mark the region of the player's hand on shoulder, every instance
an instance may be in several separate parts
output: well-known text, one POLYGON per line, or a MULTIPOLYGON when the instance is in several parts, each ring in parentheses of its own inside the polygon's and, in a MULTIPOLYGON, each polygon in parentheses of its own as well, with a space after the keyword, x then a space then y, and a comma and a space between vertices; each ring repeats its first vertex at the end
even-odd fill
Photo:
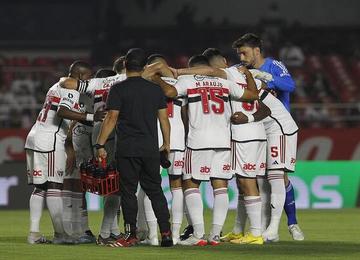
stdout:
POLYGON ((106 116, 107 112, 108 111, 102 110, 97 110, 94 115, 94 120, 95 122, 99 121, 103 121, 106 116))
POLYGON ((231 122, 234 124, 243 124, 248 123, 248 118, 244 113, 240 112, 235 112, 231 117, 231 122))
POLYGON ((251 72, 245 67, 247 66, 240 66, 238 67, 237 68, 237 69, 240 73, 245 74, 247 74, 251 72))

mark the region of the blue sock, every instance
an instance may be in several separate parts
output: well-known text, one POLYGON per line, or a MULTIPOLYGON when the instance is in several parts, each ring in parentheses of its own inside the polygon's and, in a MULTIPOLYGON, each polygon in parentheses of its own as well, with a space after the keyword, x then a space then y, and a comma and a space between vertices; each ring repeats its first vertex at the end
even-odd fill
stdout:
POLYGON ((296 214, 296 210, 295 199, 294 189, 289 179, 288 185, 286 187, 286 197, 284 207, 284 209, 286 213, 288 221, 288 226, 293 224, 297 224, 296 214))

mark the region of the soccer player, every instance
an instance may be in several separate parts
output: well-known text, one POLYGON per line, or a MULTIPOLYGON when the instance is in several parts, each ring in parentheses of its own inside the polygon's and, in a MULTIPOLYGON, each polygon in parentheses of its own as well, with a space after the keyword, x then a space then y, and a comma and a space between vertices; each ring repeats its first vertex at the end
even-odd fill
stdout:
MULTIPOLYGON (((185 153, 183 173, 183 185, 185 200, 194 230, 194 234, 187 239, 178 243, 182 245, 197 245, 202 246, 207 244, 216 245, 220 244, 220 233, 226 218, 228 207, 227 181, 232 178, 230 162, 230 128, 229 113, 231 113, 231 109, 229 101, 229 97, 250 101, 258 99, 256 88, 250 89, 243 89, 233 82, 218 78, 201 75, 186 75, 178 78, 178 82, 173 86, 160 81, 159 84, 167 97, 172 98, 184 96, 188 98, 188 107, 189 129, 185 153), (214 190, 213 225, 208 240, 204 240, 204 232, 203 206, 199 188, 201 181, 210 181, 214 190)), ((210 66, 206 57, 202 55, 197 55, 189 59, 189 67, 193 67, 210 66)), ((253 78, 249 73, 249 78, 253 78)))
MULTIPOLYGON (((173 194, 171 211, 172 219, 172 233, 174 246, 176 245, 180 238, 180 230, 184 213, 183 206, 182 175, 182 170, 184 163, 185 139, 185 130, 182 118, 186 117, 186 100, 183 98, 179 98, 175 99, 167 99, 167 110, 171 128, 170 137, 170 150, 169 159, 172 165, 167 170, 169 177, 171 193, 173 194)), ((153 54, 148 57, 148 64, 161 63, 167 67, 167 63, 163 55, 157 54, 153 54)), ((175 85, 177 81, 170 70, 168 70, 162 73, 162 80, 171 85, 175 85)), ((159 132, 159 144, 162 144, 161 135, 159 132)))
MULTIPOLYGON (((282 62, 269 58, 265 58, 263 54, 262 43, 261 39, 256 34, 247 33, 233 43, 233 47, 237 52, 242 63, 251 68, 257 69, 255 77, 264 81, 267 85, 269 89, 275 91, 277 97, 282 103, 289 112, 290 110, 290 93, 294 91, 295 87, 295 84, 287 69, 282 62)), ((294 240, 304 240, 304 235, 298 224, 296 216, 296 210, 294 190, 292 184, 285 173, 284 178, 286 189, 286 199, 284 208, 288 219, 288 229, 294 240)))
MULTIPOLYGON (((266 230, 262 234, 264 241, 269 242, 275 242, 279 241, 278 229, 285 200, 285 187, 283 179, 284 172, 293 172, 295 168, 296 158, 297 137, 298 127, 290 114, 280 101, 267 91, 262 90, 259 94, 261 100, 264 105, 256 112, 250 116, 246 116, 241 112, 236 112, 232 117, 232 123, 237 124, 246 123, 250 118, 254 117, 254 121, 257 122, 263 119, 264 124, 267 137, 267 178, 271 187, 271 195, 270 199, 271 205, 271 216, 270 223, 266 230), (267 107, 271 112, 270 116, 266 117, 266 113, 262 113, 262 110, 267 107)), ((259 186, 260 190, 264 190, 262 186, 264 182, 259 182, 259 186)))
MULTIPOLYGON (((232 232, 225 235, 220 239, 223 241, 241 244, 262 244, 263 240, 261 236, 261 201, 257 184, 256 177, 265 175, 266 149, 266 134, 262 122, 252 122, 252 119, 248 123, 240 125, 231 125, 232 141, 232 169, 236 173, 239 190, 238 204, 235 224, 232 232), (247 216, 249 217, 250 223, 250 231, 244 237, 247 216)), ((247 76, 250 72, 244 67, 228 67, 225 57, 221 55, 220 51, 214 48, 209 48, 204 51, 203 55, 207 57, 212 68, 207 67, 183 69, 176 70, 176 74, 193 74, 193 73, 205 75, 215 76, 227 79, 236 83, 243 88, 247 87, 247 83, 244 74, 239 72, 242 68, 247 76)), ((242 102, 238 100, 231 100, 231 106, 233 111, 241 111, 249 116, 256 111, 259 105, 258 101, 250 102, 242 102)), ((257 83, 261 85, 261 81, 257 80, 257 83)), ((255 82, 251 82, 255 88, 255 82)))
MULTIPOLYGON (((28 238, 28 243, 33 244, 46 242, 46 239, 39 233, 39 223, 41 218, 45 197, 54 228, 54 236, 53 243, 57 244, 64 243, 73 243, 74 241, 67 238, 65 234, 62 219, 63 204, 61 194, 63 179, 65 173, 66 161, 65 141, 71 120, 88 121, 101 121, 104 117, 105 113, 100 113, 94 114, 77 112, 79 95, 78 91, 62 89, 57 82, 47 92, 46 99, 35 123, 28 134, 25 145, 27 164, 28 183, 35 186, 34 190, 30 198, 30 232, 28 238)), ((91 68, 87 63, 80 61, 76 61, 70 67, 69 72, 69 76, 77 80, 86 80, 90 78, 91 74, 91 68)))
MULTIPOLYGON (((94 78, 87 81, 78 81, 71 78, 62 78, 59 84, 63 87, 71 89, 77 89, 81 93, 88 96, 93 97, 94 102, 93 107, 94 111, 104 111, 108 93, 112 85, 126 79, 126 74, 117 74, 117 75, 101 78, 94 78)), ((120 208, 120 198, 118 194, 112 194, 105 197, 104 204, 104 214, 97 243, 100 245, 111 245, 119 238, 120 232, 117 219, 117 213, 120 208)), ((115 140, 114 131, 109 137, 105 145, 106 145, 108 153, 108 162, 111 163, 115 157, 114 152, 115 140)), ((92 132, 92 143, 96 143, 96 139, 100 130, 101 124, 95 123, 92 132)), ((124 61, 117 59, 114 64, 114 67, 120 71, 124 61)), ((101 74, 105 74, 104 70, 101 74)))

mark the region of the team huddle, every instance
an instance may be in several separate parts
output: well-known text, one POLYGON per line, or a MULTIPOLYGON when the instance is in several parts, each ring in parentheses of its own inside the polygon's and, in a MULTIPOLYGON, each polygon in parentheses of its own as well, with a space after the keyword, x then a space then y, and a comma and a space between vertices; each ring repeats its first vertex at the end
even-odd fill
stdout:
MULTIPOLYGON (((279 241, 279 228, 281 216, 284 208, 287 215, 289 232, 294 240, 303 240, 304 236, 297 222, 294 191, 286 174, 295 171, 298 128, 289 111, 289 94, 295 87, 290 75, 281 62, 263 57, 261 41, 255 34, 246 34, 233 43, 233 47, 238 53, 241 63, 229 67, 225 58, 218 49, 208 48, 200 55, 193 55, 188 62, 188 68, 176 69, 168 66, 165 57, 159 54, 150 55, 142 72, 142 77, 159 85, 167 100, 167 112, 170 125, 170 146, 166 154, 171 164, 167 169, 172 196, 171 215, 171 232, 172 244, 191 246, 218 245, 223 242, 238 244, 260 244, 279 241), (199 186, 202 181, 210 181, 213 189, 214 199, 211 231, 205 232, 202 200, 199 186), (236 215, 233 230, 226 234, 222 233, 229 205, 228 181, 235 177, 239 192, 236 215), (184 214, 188 225, 180 235, 184 214)), ((74 62, 69 69, 69 76, 63 78, 49 89, 42 109, 26 140, 26 150, 28 183, 36 186, 30 198, 30 232, 27 239, 30 245, 49 242, 40 232, 39 225, 45 200, 53 223, 54 235, 53 244, 96 243, 100 245, 115 247, 127 246, 139 243, 159 245, 157 220, 150 200, 140 187, 137 194, 138 206, 136 241, 128 242, 118 227, 121 202, 118 193, 104 197, 104 213, 98 238, 90 231, 85 196, 80 183, 80 163, 95 157, 102 159, 95 146, 107 111, 107 99, 110 89, 127 80, 126 56, 115 60, 113 70, 100 69, 92 79, 91 65, 80 61, 74 62)), ((109 163, 115 159, 115 137, 113 132, 106 142, 106 159, 109 163)), ((159 148, 163 149, 162 126, 158 123, 159 148)))

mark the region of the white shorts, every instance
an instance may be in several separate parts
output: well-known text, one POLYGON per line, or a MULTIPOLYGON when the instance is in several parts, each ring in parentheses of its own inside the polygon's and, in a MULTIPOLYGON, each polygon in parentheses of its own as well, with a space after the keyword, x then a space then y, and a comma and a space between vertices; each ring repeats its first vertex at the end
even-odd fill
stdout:
POLYGON ((182 170, 184 166, 184 152, 180 151, 171 151, 168 158, 171 163, 171 166, 167 169, 169 175, 176 175, 181 176, 182 174, 182 170))
POLYGON ((56 143, 55 147, 55 151, 42 153, 27 149, 26 152, 27 169, 28 183, 31 184, 42 184, 48 181, 62 184, 65 173, 66 163, 66 155, 65 150, 64 143, 56 143))
POLYGON ((240 142, 232 141, 231 150, 231 166, 234 173, 243 177, 250 178, 256 178, 256 176, 261 176, 265 175, 266 165, 266 141, 260 141, 240 142))
POLYGON ((92 129, 93 127, 82 124, 78 122, 79 123, 76 123, 72 131, 72 141, 75 153, 76 161, 76 166, 73 170, 71 174, 69 174, 65 175, 64 179, 80 179, 80 164, 85 161, 87 161, 91 158, 93 157, 92 136, 92 129))
POLYGON ((194 150, 186 148, 184 156, 183 180, 192 179, 203 181, 208 181, 212 178, 224 179, 229 180, 231 179, 233 175, 231 169, 230 160, 231 150, 220 149, 198 150, 194 150))
MULTIPOLYGON (((115 160, 115 130, 113 130, 113 131, 108 138, 107 142, 105 144, 105 149, 107 153, 107 162, 109 163, 115 160)), ((92 133, 92 140, 93 144, 96 144, 97 139, 100 132, 101 126, 101 122, 95 122, 94 125, 92 133)), ((94 154, 96 154, 96 149, 94 149, 94 154)))
POLYGON ((295 169, 296 158, 297 144, 297 133, 291 135, 271 135, 267 136, 267 143, 268 141, 267 148, 267 170, 284 169, 285 172, 293 172, 295 169))

